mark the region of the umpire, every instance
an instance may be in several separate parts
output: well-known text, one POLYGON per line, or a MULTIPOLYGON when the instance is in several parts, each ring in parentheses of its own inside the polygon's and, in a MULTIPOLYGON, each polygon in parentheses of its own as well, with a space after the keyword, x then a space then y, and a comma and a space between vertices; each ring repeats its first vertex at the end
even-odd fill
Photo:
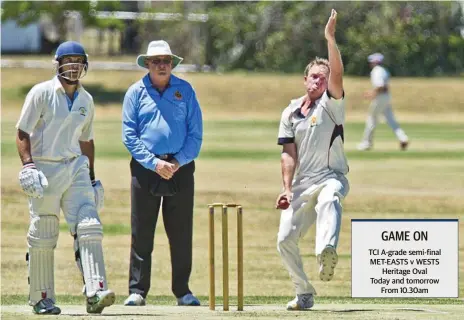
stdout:
POLYGON ((131 174, 131 244, 129 278, 129 296, 125 301, 125 305, 132 306, 145 305, 145 300, 150 288, 151 268, 154 235, 161 204, 165 229, 169 240, 172 270, 172 291, 176 297, 178 305, 200 305, 199 301, 191 292, 188 285, 192 264, 192 248, 195 159, 198 155, 201 147, 203 134, 201 109, 192 86, 187 82, 171 74, 172 70, 183 60, 172 53, 168 43, 161 40, 150 42, 146 54, 139 55, 136 61, 139 66, 149 71, 142 79, 132 85, 126 93, 123 104, 122 127, 123 142, 133 157, 130 164, 131 174))

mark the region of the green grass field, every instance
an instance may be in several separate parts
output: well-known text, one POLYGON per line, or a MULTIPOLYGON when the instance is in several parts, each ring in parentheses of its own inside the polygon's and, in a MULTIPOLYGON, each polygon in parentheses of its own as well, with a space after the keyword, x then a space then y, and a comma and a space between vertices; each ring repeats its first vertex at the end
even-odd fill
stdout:
MULTIPOLYGON (((333 281, 325 283, 318 280, 316 260, 314 256, 314 226, 300 243, 306 270, 318 293, 315 310, 309 314, 325 319, 459 319, 463 313, 464 281, 464 225, 460 222, 460 299, 351 299, 351 218, 453 218, 464 219, 464 166, 463 117, 461 112, 464 101, 460 94, 464 81, 457 79, 394 79, 392 87, 397 118, 412 141, 408 152, 401 152, 392 132, 382 123, 376 132, 374 151, 360 152, 354 148, 361 138, 367 102, 362 100, 362 91, 370 87, 367 79, 347 78, 345 84, 347 95, 347 122, 345 128, 345 144, 350 166, 349 178, 352 189, 345 202, 339 249, 340 260, 333 281)), ((208 301, 208 244, 207 203, 236 201, 244 206, 245 271, 245 305, 268 305, 262 308, 250 307, 241 317, 266 319, 302 317, 306 314, 284 312, 282 308, 293 295, 292 284, 276 250, 276 237, 280 215, 272 206, 280 189, 280 148, 276 143, 280 113, 290 99, 301 95, 301 80, 299 76, 240 74, 223 75, 189 74, 181 75, 192 83, 201 102, 205 121, 203 149, 197 163, 195 208, 194 255, 191 288, 205 306, 208 301)), ((121 141, 121 99, 129 85, 142 76, 143 72, 103 72, 91 72, 82 82, 94 96, 98 111, 95 126, 96 149, 96 174, 105 187, 105 207, 101 213, 105 236, 103 242, 109 285, 118 294, 117 302, 121 304, 127 294, 130 234, 129 156, 121 141)), ((20 190, 17 180, 20 164, 14 140, 14 126, 26 93, 33 84, 51 78, 52 71, 2 69, 1 167, 2 171, 1 266, 2 317, 20 319, 28 316, 27 297, 26 237, 29 216, 26 199, 20 190)), ((168 245, 161 217, 156 231, 151 290, 147 304, 164 306, 169 309, 145 309, 131 319, 145 318, 149 315, 176 318, 192 317, 206 319, 229 316, 223 313, 209 313, 206 307, 197 311, 170 309, 175 302, 170 291, 170 265, 168 245)), ((83 303, 81 278, 74 263, 71 238, 63 221, 55 257, 55 278, 58 301, 70 318, 85 317, 83 303)), ((230 217, 230 274, 231 302, 235 303, 236 287, 235 219, 230 217)), ((222 291, 220 243, 216 240, 216 291, 219 296, 222 291)), ((104 312, 128 316, 133 311, 118 307, 104 312)), ((216 238, 221 239, 218 227, 216 238)))

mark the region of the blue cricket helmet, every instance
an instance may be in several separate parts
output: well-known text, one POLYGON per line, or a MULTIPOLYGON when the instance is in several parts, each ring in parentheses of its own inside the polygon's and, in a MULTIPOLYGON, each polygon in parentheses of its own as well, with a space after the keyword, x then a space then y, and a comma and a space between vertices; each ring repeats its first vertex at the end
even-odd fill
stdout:
POLYGON ((55 54, 55 59, 58 60, 64 57, 65 56, 84 56, 87 61, 88 56, 85 51, 84 47, 79 43, 74 41, 67 41, 59 45, 55 54))
POLYGON ((84 47, 79 43, 75 41, 66 41, 58 46, 54 59, 56 66, 57 75, 69 81, 74 82, 82 78, 86 75, 88 68, 88 56, 85 51, 84 47), (84 57, 84 63, 70 63, 62 64, 61 61, 65 56, 80 56, 84 57), (64 71, 64 65, 68 70, 64 71))

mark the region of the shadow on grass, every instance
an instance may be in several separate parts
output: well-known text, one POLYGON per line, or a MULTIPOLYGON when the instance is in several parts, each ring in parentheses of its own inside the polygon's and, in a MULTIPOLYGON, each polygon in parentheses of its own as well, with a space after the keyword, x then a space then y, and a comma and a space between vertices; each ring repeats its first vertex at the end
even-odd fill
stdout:
MULTIPOLYGON (((126 90, 114 89, 110 89, 100 84, 94 84, 85 84, 84 86, 85 90, 89 92, 92 96, 96 104, 103 106, 110 104, 118 103, 122 104, 126 90)), ((20 87, 20 93, 25 97, 32 87, 32 86, 28 85, 20 87)))

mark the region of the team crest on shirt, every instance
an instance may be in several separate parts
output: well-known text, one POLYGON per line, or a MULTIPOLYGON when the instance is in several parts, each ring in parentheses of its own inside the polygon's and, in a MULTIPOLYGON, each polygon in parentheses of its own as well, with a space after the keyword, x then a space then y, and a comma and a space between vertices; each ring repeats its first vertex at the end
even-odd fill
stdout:
POLYGON ((176 91, 174 95, 176 99, 181 100, 182 99, 182 95, 180 91, 176 91))
POLYGON ((311 119, 310 127, 316 126, 317 124, 317 120, 316 116, 312 116, 311 119))
POLYGON ((78 109, 81 116, 86 116, 87 110, 83 107, 81 107, 78 109))

